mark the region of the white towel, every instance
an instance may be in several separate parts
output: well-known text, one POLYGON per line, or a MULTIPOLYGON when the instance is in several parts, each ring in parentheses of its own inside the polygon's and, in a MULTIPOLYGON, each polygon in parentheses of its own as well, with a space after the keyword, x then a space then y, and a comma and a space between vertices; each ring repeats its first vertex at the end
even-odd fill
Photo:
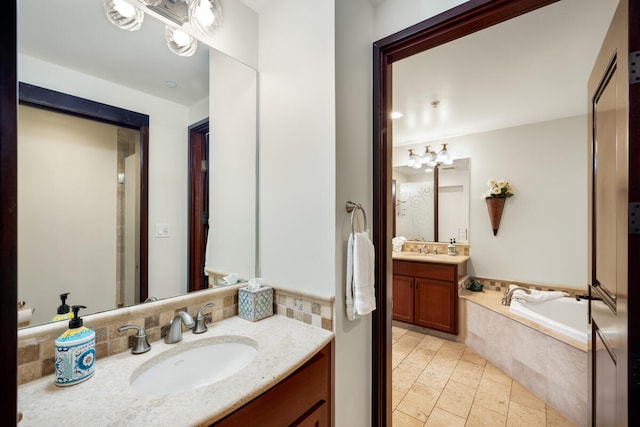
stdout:
MULTIPOLYGON (((527 294, 524 290, 517 290, 512 293, 512 298, 522 302, 530 302, 537 303, 551 300, 555 299, 569 296, 569 294, 565 292, 561 291, 547 291, 531 290, 531 294, 527 294)), ((510 289, 516 288, 516 285, 510 285, 510 289)))
POLYGON ((346 285, 346 313, 348 320, 354 320, 357 316, 354 306, 353 299, 354 292, 353 271, 353 249, 354 245, 353 232, 349 237, 347 245, 347 262, 346 285))
POLYGON ((376 309, 375 293, 374 282, 375 284, 374 267, 375 253, 373 244, 370 240, 368 230, 361 232, 356 232, 353 244, 353 300, 355 311, 358 315, 365 315, 370 313, 376 309))

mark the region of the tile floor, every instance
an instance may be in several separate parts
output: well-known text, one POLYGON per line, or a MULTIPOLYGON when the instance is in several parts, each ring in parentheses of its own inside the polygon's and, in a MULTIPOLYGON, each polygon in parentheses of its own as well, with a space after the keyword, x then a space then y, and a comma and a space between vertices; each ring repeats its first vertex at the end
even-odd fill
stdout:
POLYGON ((393 378, 393 427, 468 427, 472 426, 509 427, 576 427, 573 423, 508 376, 466 345, 408 330, 394 325, 392 331, 393 378))

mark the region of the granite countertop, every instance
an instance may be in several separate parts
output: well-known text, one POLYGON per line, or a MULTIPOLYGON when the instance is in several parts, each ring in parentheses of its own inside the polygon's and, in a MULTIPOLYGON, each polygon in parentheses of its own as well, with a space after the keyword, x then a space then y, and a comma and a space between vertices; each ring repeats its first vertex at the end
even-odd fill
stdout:
POLYGON ((438 263, 449 264, 460 264, 466 262, 471 257, 463 255, 454 255, 450 256, 445 254, 423 254, 415 252, 399 251, 394 251, 392 254, 392 259, 417 262, 438 263))
POLYGON ((153 342, 150 352, 138 355, 127 352, 96 360, 96 369, 93 377, 77 385, 66 387, 55 386, 53 374, 22 385, 18 389, 18 403, 23 415, 19 427, 51 425, 77 426, 86 425, 117 426, 207 426, 239 408, 275 385, 302 365, 334 338, 333 333, 280 315, 275 315, 254 323, 236 316, 208 325, 208 331, 202 334, 194 334, 189 331, 183 333, 183 341, 176 344, 166 344, 162 341, 153 342), (224 336, 242 336, 257 341, 258 353, 255 359, 242 370, 220 382, 182 393, 169 395, 142 395, 129 386, 130 377, 138 367, 164 351, 203 339, 224 336))

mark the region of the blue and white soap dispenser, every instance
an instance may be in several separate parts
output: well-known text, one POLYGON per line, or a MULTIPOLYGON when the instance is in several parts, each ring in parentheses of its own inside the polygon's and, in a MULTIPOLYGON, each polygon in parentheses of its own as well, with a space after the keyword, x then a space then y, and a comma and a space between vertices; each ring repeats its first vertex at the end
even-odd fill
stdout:
POLYGON ((77 384, 90 378, 95 373, 95 332, 87 327, 83 326, 83 319, 78 316, 79 309, 87 307, 79 305, 72 306, 73 313, 73 317, 69 322, 69 329, 67 330, 55 340, 55 384, 59 386, 67 386, 77 384))

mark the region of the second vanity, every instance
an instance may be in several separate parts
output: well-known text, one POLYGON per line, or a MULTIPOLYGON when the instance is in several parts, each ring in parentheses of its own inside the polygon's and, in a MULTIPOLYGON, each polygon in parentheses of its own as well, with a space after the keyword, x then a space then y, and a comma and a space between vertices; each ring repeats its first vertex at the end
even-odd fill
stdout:
POLYGON ((458 334, 458 293, 459 283, 467 274, 467 262, 470 256, 458 255, 425 254, 404 252, 393 252, 393 319, 399 321, 429 328, 456 335, 458 334))
MULTIPOLYGON (((18 387, 18 399, 23 418, 19 426, 66 425, 140 426, 186 426, 241 425, 246 418, 255 419, 258 413, 277 423, 279 419, 291 421, 321 419, 329 414, 331 344, 333 340, 333 333, 280 315, 275 315, 257 322, 251 322, 236 316, 210 324, 207 332, 200 334, 184 331, 182 340, 174 345, 156 341, 149 352, 137 355, 127 352, 96 360, 95 376, 84 382, 70 387, 59 387, 54 384, 53 376, 47 376, 18 387), (234 337, 255 343, 258 353, 247 366, 224 380, 175 394, 146 394, 135 391, 129 384, 138 369, 166 351, 173 352, 180 346, 187 348, 197 346, 199 340, 234 340, 234 337), (313 390, 308 390, 309 384, 313 385, 313 390)), ((206 371, 208 365, 204 364, 198 368, 206 371)))

